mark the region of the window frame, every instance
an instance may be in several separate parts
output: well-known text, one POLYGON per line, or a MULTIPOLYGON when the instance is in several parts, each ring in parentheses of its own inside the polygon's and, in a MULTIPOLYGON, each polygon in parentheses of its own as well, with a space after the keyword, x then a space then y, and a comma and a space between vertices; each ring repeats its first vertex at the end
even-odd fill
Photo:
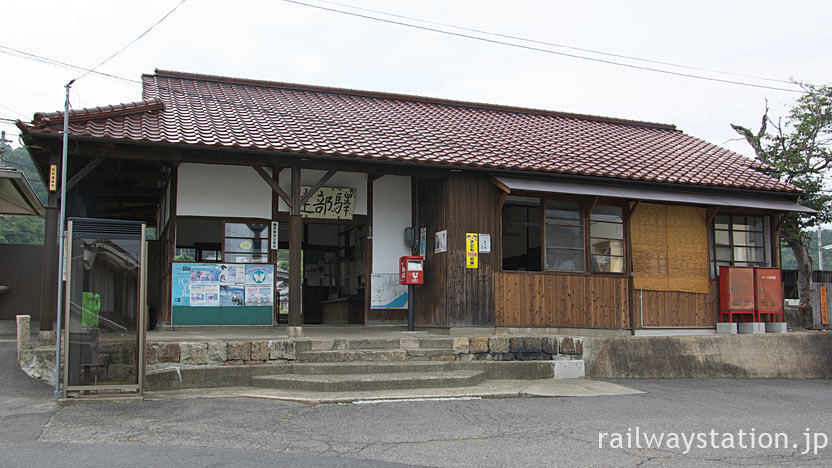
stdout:
MULTIPOLYGON (((503 269, 503 258, 500 259, 500 271, 516 273, 536 273, 574 275, 585 275, 625 277, 631 274, 630 254, 630 231, 629 225, 631 210, 631 201, 627 200, 605 199, 598 197, 584 197, 559 194, 544 194, 529 192, 517 191, 517 193, 512 192, 512 196, 531 198, 538 198, 541 212, 540 221, 540 244, 541 250, 539 271, 509 270, 503 269), (546 270, 547 249, 546 240, 546 201, 565 203, 575 203, 581 206, 583 236, 584 268, 580 270, 546 270), (610 206, 622 209, 623 248, 623 268, 621 272, 594 271, 591 267, 591 238, 590 234, 591 226, 590 216, 592 210, 597 206, 610 206)), ((500 226, 502 226, 502 219, 503 213, 501 207, 500 214, 500 226)))
MULTIPOLYGON (((274 261, 272 251, 270 248, 271 224, 272 220, 249 218, 224 218, 200 216, 177 216, 173 225, 175 229, 178 228, 177 224, 181 221, 195 220, 202 221, 213 221, 219 223, 222 227, 222 237, 220 243, 219 256, 217 260, 199 260, 199 253, 202 249, 199 247, 208 244, 203 242, 196 242, 191 246, 180 246, 176 237, 174 241, 174 255, 171 260, 171 263, 234 263, 245 264, 240 262, 233 262, 225 261, 226 249, 225 247, 226 239, 250 239, 232 236, 228 237, 225 234, 227 224, 265 224, 268 235, 264 239, 267 247, 265 252, 255 252, 250 255, 260 255, 266 258, 266 261, 249 262, 249 264, 270 264, 274 261), (194 261, 179 261, 175 260, 176 255, 175 252, 179 249, 197 249, 194 261)), ((244 252, 229 252, 232 253, 244 254, 244 252)))
POLYGON ((709 239, 712 243, 709 247, 711 257, 710 264, 713 277, 719 277, 719 267, 724 266, 725 260, 720 260, 717 255, 717 247, 730 249, 731 259, 728 266, 734 266, 738 263, 743 263, 749 267, 767 267, 773 265, 773 247, 768 247, 773 237, 769 227, 770 219, 766 214, 747 212, 733 212, 719 213, 715 215, 709 227, 709 239), (734 232, 759 234, 762 236, 761 243, 755 246, 743 245, 734 245, 734 232), (754 249, 761 252, 762 260, 758 262, 738 261, 735 257, 735 248, 754 249), (760 230, 735 230, 735 217, 756 218, 760 219, 760 230), (728 229, 717 229, 717 219, 728 215, 728 229), (717 231, 728 233, 728 244, 717 244, 717 231))

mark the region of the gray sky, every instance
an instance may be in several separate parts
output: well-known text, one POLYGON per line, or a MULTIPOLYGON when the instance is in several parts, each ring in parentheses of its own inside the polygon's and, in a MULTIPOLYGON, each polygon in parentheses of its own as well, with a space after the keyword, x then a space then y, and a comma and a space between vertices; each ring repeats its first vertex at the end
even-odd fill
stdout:
MULTIPOLYGON (((162 24, 99 70, 136 80, 154 68, 420 95, 670 123, 692 135, 750 156, 746 142, 737 141, 729 123, 757 127, 767 98, 774 115, 781 115, 798 94, 711 82, 608 65, 429 32, 332 13, 280 1, 239 1, 188 0, 162 24)), ((655 1, 412 1, 339 0, 355 6, 559 44, 731 72, 787 80, 792 78, 818 84, 832 82, 832 30, 828 26, 832 1, 713 1, 681 2, 655 1)), ((180 0, 136 1, 76 1, 5 2, 0 45, 85 67, 93 67, 139 35, 171 9, 180 0)), ((29 120, 34 112, 63 109, 63 85, 80 73, 0 53, 0 117, 29 120)), ((140 86, 88 74, 74 86, 71 102, 77 108, 140 100, 140 86)), ((782 83, 662 66, 658 68, 765 85, 792 87, 782 83)), ((634 64, 638 62, 563 49, 549 49, 634 64)), ((0 121, 0 129, 16 135, 17 127, 0 121)), ((348 9, 314 0, 303 1, 333 8, 348 9)))

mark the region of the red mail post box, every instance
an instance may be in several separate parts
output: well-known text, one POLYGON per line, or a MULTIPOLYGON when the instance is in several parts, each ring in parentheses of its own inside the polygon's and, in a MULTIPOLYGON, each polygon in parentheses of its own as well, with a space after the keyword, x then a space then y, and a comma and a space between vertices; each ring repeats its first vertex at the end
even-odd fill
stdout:
POLYGON ((400 284, 423 284, 424 280, 423 268, 424 260, 423 256, 402 256, 400 259, 400 284))

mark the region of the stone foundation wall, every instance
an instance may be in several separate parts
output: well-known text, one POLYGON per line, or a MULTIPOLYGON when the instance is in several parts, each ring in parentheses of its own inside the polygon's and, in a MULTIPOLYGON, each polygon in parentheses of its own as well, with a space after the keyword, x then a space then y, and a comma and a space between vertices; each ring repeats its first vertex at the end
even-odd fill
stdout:
POLYGON ((202 342, 166 342, 148 343, 146 347, 146 362, 148 366, 154 366, 172 363, 187 365, 253 365, 275 363, 282 361, 293 361, 296 357, 296 341, 289 339, 282 340, 238 341, 224 342, 220 341, 202 342))

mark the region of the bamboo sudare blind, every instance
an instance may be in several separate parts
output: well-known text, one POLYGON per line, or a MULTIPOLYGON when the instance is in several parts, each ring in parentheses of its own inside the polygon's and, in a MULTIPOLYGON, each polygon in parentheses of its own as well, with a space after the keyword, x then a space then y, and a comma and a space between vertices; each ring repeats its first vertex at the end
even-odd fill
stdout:
POLYGON ((707 216, 706 210, 702 208, 648 204, 640 204, 636 209, 631 220, 632 250, 634 281, 634 288, 661 291, 676 291, 708 294, 708 249, 707 216))

